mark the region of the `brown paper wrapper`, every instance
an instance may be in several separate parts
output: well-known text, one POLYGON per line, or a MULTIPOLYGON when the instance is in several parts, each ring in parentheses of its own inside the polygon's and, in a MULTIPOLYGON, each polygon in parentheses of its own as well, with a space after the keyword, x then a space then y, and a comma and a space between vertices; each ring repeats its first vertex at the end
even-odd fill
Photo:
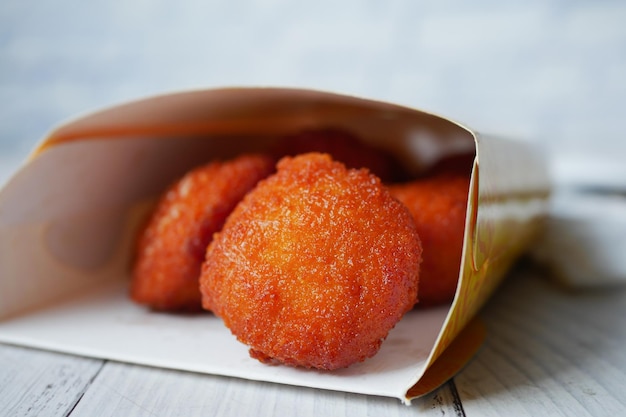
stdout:
POLYGON ((513 264, 532 242, 547 210, 549 187, 544 159, 530 144, 484 135, 437 115, 382 102, 309 90, 249 88, 235 88, 178 93, 134 101, 79 118, 55 129, 0 191, 0 340, 20 344, 130 362, 297 385, 396 397, 407 402, 438 387, 467 364, 482 342, 486 332, 475 315, 513 264), (343 129, 395 156, 409 173, 416 175, 446 155, 467 152, 476 154, 471 176, 462 259, 459 268, 459 282, 454 301, 449 305, 409 312, 390 334, 379 354, 363 363, 338 372, 324 373, 286 367, 265 366, 249 358, 245 347, 239 345, 212 314, 192 319, 153 313, 132 304, 126 294, 133 234, 144 207, 169 183, 190 168, 207 161, 270 148, 279 137, 307 129, 328 127, 343 129))

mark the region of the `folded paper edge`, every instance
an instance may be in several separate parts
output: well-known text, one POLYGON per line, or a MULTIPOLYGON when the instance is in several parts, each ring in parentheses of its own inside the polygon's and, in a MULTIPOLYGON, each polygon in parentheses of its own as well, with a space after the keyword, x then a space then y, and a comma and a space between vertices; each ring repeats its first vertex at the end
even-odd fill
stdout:
POLYGON ((437 389, 449 380, 468 364, 482 346, 487 335, 487 330, 481 318, 476 316, 466 325, 445 350, 426 370, 418 382, 408 389, 403 400, 408 405, 412 400, 423 396, 437 389))

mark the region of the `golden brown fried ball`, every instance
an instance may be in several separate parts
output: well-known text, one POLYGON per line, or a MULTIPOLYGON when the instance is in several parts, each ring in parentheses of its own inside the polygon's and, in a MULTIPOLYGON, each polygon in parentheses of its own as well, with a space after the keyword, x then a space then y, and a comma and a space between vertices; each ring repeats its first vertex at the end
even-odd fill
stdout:
POLYGON ((450 173, 417 180, 403 184, 389 186, 390 193, 408 207, 414 218, 423 248, 423 261, 421 266, 419 291, 420 307, 435 305, 451 301, 455 293, 460 269, 467 203, 469 184, 469 176, 450 173))
POLYGON ((132 300, 159 310, 180 310, 193 311, 202 309, 198 280, 206 249, 214 233, 220 230, 227 216, 248 191, 252 189, 258 181, 274 172, 274 160, 266 155, 244 155, 227 162, 212 162, 191 171, 167 190, 161 198, 153 214, 138 241, 137 257, 134 266, 131 290, 132 300))
POLYGON ((384 182, 400 181, 406 176, 398 161, 394 159, 392 155, 385 151, 360 141, 356 136, 346 130, 335 128, 320 128, 307 130, 282 138, 273 151, 278 157, 291 156, 312 152, 329 154, 335 160, 343 163, 349 168, 366 168, 384 182))
POLYGON ((412 217, 406 208, 390 195, 379 179, 365 170, 350 170, 327 155, 313 153, 279 160, 277 173, 257 185, 236 208, 208 248, 200 280, 204 306, 219 316, 240 341, 250 346, 250 355, 264 362, 279 362, 294 366, 312 367, 329 370, 345 367, 374 355, 390 330, 416 302, 421 246, 412 217))

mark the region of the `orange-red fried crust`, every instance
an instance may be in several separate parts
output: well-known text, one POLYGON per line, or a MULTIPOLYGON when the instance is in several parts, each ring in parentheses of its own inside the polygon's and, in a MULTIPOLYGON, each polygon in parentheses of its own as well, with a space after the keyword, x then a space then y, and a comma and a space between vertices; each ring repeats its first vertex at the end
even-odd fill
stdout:
POLYGON ((335 369, 345 367, 374 355, 390 330, 416 302, 421 247, 413 219, 407 209, 390 195, 379 179, 365 170, 349 170, 326 155, 313 153, 282 159, 278 165, 278 172, 258 184, 237 207, 209 246, 200 281, 204 307, 215 312, 240 341, 250 346, 250 355, 264 362, 279 362, 295 366, 335 369))
POLYGON ((390 186, 389 190, 393 196, 406 205, 414 217, 423 248, 423 261, 421 266, 419 291, 420 307, 439 304, 451 301, 455 293, 460 269, 469 184, 469 175, 460 175, 448 173, 390 186))
POLYGON ((164 193, 146 227, 139 238, 131 288, 131 296, 134 301, 156 309, 173 311, 180 310, 193 311, 202 309, 198 280, 206 249, 214 233, 220 230, 227 216, 241 199, 263 178, 274 172, 274 159, 264 155, 244 155, 227 162, 212 162, 191 171, 173 185, 164 193))
POLYGON ((279 157, 296 155, 313 152, 329 154, 335 160, 341 162, 348 168, 366 168, 384 182, 401 181, 406 175, 397 160, 389 153, 361 141, 354 135, 346 130, 335 128, 324 128, 307 130, 282 138, 275 147, 273 153, 279 157))

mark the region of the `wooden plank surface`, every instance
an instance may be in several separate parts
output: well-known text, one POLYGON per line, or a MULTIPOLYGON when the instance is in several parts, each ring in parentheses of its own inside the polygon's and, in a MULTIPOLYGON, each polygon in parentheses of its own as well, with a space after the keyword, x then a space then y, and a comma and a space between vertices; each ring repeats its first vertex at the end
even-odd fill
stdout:
POLYGON ((479 354, 455 380, 467 415, 499 416, 504 415, 527 416, 621 416, 626 415, 626 316, 626 288, 609 288, 583 292, 566 289, 540 277, 541 273, 530 268, 514 272, 482 312, 488 329, 488 339, 479 354))
POLYGON ((104 361, 2 344, 0 348, 0 416, 13 417, 35 416, 39 417, 68 415, 89 386, 92 380, 103 366, 104 361))
POLYGON ((80 416, 98 417, 111 416, 234 416, 246 415, 351 416, 372 415, 401 416, 418 414, 429 416, 456 416, 463 414, 452 384, 446 385, 434 393, 415 401, 410 408, 396 399, 289 386, 260 382, 97 360, 21 347, 0 344, 0 416, 80 416))
POLYGON ((368 396, 259 382, 232 378, 175 371, 110 362, 108 362, 71 414, 72 417, 143 416, 178 416, 182 417, 205 416, 241 416, 245 415, 266 416, 351 416, 374 415, 397 416, 414 415, 418 412, 426 416, 456 415, 454 397, 447 386, 408 407, 396 399, 368 396))

